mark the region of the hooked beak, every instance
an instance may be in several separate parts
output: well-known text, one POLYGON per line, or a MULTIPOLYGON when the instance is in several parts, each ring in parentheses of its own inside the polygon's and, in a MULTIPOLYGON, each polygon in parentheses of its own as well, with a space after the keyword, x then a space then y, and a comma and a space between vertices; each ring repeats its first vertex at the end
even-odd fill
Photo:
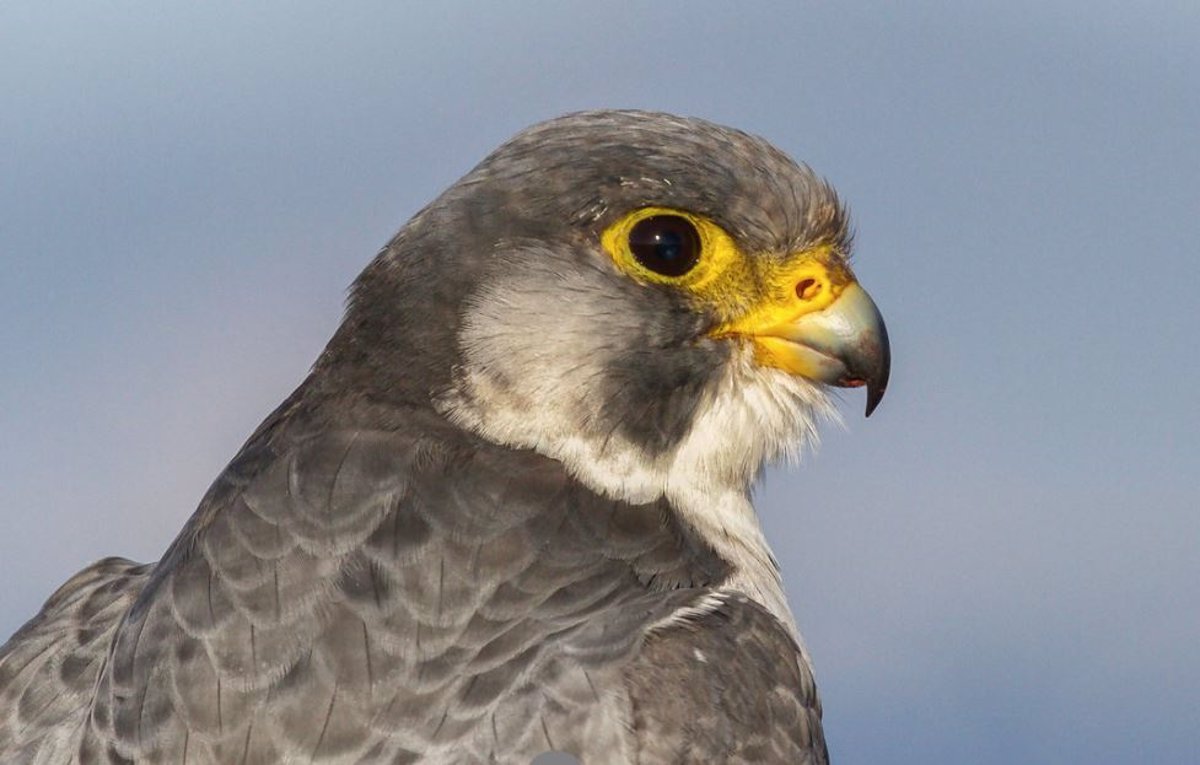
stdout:
POLYGON ((884 397, 890 372, 890 349, 886 326, 878 309, 866 291, 855 282, 845 287, 840 296, 825 309, 804 315, 795 320, 764 329, 755 339, 774 365, 793 373, 824 383, 841 387, 867 387, 866 416, 870 416, 884 397))
POLYGON ((751 315, 721 333, 749 337, 755 344, 757 362, 822 383, 842 387, 867 387, 866 416, 870 416, 885 395, 890 371, 890 348, 886 327, 878 308, 865 290, 851 277, 820 270, 815 273, 810 270, 796 286, 790 307, 776 306, 757 316, 751 315))

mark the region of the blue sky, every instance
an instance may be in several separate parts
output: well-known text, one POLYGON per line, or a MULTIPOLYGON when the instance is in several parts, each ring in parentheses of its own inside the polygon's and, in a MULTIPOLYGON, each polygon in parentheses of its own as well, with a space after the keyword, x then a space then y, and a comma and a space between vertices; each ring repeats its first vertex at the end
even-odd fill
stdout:
POLYGON ((877 415, 864 422, 861 395, 846 394, 845 428, 827 427, 822 448, 801 466, 770 471, 758 502, 815 661, 835 763, 1191 763, 1200 761, 1200 371, 1196 349, 1200 318, 1200 4, 1180 3, 800 3, 758 4, 541 2, 479 9, 464 3, 316 5, 257 3, 148 9, 144 3, 6 3, 0 11, 0 444, 0 633, 11 633, 70 573, 103 554, 156 559, 239 443, 303 375, 337 323, 346 285, 407 217, 518 128, 580 107, 644 107, 697 115, 762 134, 830 179, 849 202, 857 225, 857 272, 886 315, 894 346, 893 384, 877 415))

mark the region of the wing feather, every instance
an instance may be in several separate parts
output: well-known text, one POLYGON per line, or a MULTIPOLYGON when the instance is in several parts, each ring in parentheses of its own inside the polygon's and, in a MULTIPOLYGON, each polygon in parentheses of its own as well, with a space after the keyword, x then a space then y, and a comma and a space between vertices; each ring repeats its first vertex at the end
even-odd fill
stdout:
POLYGON ((154 567, 118 558, 106 558, 75 574, 50 597, 38 615, 18 631, 0 649, 0 749, 4 762, 66 762, 78 747, 85 717, 96 682, 107 657, 110 642, 125 612, 131 606, 154 567))
POLYGON ((637 763, 789 763, 795 765, 827 765, 828 756, 821 726, 821 709, 812 674, 788 632, 764 607, 741 595, 730 595, 719 607, 677 622, 652 635, 634 662, 625 670, 637 739, 637 763))
MULTIPOLYGON (((526 762, 552 744, 594 762, 621 761, 630 754, 630 694, 648 711, 651 688, 628 684, 624 666, 654 664, 668 643, 657 633, 642 647, 650 626, 710 595, 726 569, 661 503, 635 507, 601 498, 570 479, 556 461, 459 437, 432 440, 429 429, 312 431, 290 422, 291 432, 265 428, 230 465, 160 563, 152 568, 111 560, 82 573, 52 598, 43 614, 12 639, 0 664, 0 691, 7 717, 0 717, 0 759, 86 761, 104 756, 141 762, 329 761, 526 762)), ((792 658, 786 641, 742 614, 768 644, 730 642, 729 651, 761 649, 761 661, 792 658)), ((787 684, 768 689, 781 699, 767 718, 781 724, 790 710, 810 721, 814 698, 791 695, 787 684)), ((753 722, 744 716, 725 724, 730 732, 753 722)))

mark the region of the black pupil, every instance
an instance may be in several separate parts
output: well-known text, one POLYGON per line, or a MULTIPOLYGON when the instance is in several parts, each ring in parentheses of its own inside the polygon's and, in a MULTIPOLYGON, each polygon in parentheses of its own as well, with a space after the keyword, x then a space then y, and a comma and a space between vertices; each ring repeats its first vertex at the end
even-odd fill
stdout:
POLYGON ((656 215, 642 220, 635 224, 629 234, 629 244, 632 254, 643 266, 656 273, 667 276, 681 276, 691 270, 699 259, 700 243, 698 234, 692 223, 685 218, 673 215, 656 215))

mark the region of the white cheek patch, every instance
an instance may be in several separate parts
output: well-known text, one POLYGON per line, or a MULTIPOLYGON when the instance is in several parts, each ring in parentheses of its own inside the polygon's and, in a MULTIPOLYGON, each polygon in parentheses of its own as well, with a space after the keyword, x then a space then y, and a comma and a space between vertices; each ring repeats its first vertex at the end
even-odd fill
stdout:
POLYGON ((552 268, 557 259, 547 254, 539 260, 535 254, 511 269, 522 278, 492 283, 474 297, 466 310, 458 341, 463 364, 457 369, 453 386, 436 397, 439 409, 453 421, 496 443, 534 450, 564 463, 577 478, 593 489, 613 498, 640 504, 662 497, 666 458, 651 455, 617 431, 604 418, 606 377, 625 337, 639 328, 621 326, 639 316, 634 295, 611 289, 598 272, 585 266, 552 268))

